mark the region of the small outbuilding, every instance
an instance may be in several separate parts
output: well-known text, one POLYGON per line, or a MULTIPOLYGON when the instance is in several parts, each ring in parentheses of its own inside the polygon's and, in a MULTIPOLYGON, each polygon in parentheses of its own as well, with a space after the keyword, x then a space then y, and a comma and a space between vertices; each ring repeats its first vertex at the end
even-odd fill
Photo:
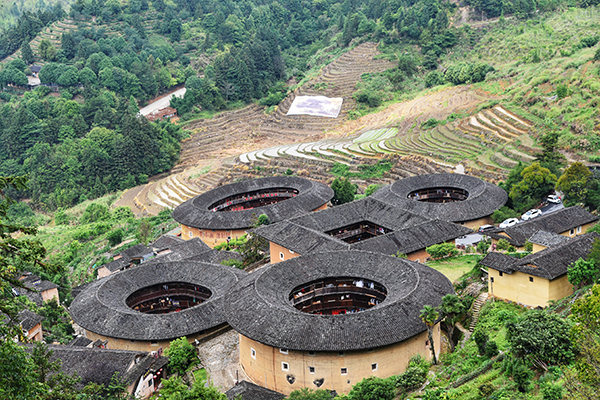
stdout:
POLYGON ((502 188, 472 176, 457 174, 428 174, 414 176, 399 180, 378 190, 372 196, 377 199, 405 210, 432 219, 454 222, 473 229, 483 225, 492 223, 491 215, 505 204, 508 198, 507 194, 502 188))
POLYGON ((190 342, 227 327, 225 319, 221 311, 223 304, 223 296, 246 272, 224 265, 190 261, 172 262, 160 262, 156 261, 115 273, 86 285, 73 301, 69 310, 74 323, 82 329, 88 339, 107 341, 107 348, 150 352, 168 348, 171 341, 184 335, 190 342))
MULTIPOLYGON (((254 382, 269 389, 286 394, 301 388, 334 390, 339 393, 348 393, 353 385, 368 376, 388 377, 404 371, 411 357, 418 354, 427 359, 431 358, 427 329, 419 316, 424 305, 438 306, 443 296, 454 292, 451 282, 442 274, 427 266, 403 259, 365 251, 340 251, 311 254, 264 267, 244 278, 231 289, 225 298, 223 310, 228 322, 240 335, 240 364, 249 378, 254 382)), ((436 352, 440 350, 440 329, 437 323, 432 330, 436 352)))
MULTIPOLYGON (((548 247, 519 259, 497 252, 492 252, 480 261, 481 265, 488 267, 488 286, 490 295, 502 299, 533 307, 546 307, 550 301, 557 300, 573 294, 573 286, 568 280, 567 273, 570 266, 580 258, 586 258, 590 252, 594 241, 600 237, 596 232, 586 234, 551 243, 548 247)), ((536 234, 538 238, 545 235, 536 234)))
POLYGON ((408 259, 423 263, 429 256, 424 249, 429 246, 446 242, 454 244, 454 239, 473 232, 469 228, 445 221, 431 219, 405 211, 369 197, 342 205, 277 223, 256 228, 252 232, 269 241, 270 245, 271 263, 275 263, 299 256, 317 252, 347 250, 361 250, 377 252, 389 255, 404 254, 408 259))
POLYGON ((326 208, 333 195, 332 189, 323 184, 299 177, 279 176, 249 180, 219 187, 187 201, 175 208, 172 215, 174 219, 182 225, 182 237, 187 240, 195 237, 199 237, 212 248, 221 243, 241 236, 256 223, 256 218, 264 213, 272 223, 295 217, 326 208))

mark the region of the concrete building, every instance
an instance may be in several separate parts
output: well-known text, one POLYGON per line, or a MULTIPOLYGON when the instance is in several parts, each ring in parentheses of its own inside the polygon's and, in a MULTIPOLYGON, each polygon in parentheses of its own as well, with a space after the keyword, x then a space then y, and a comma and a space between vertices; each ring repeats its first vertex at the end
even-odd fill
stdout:
POLYGON ((187 201, 176 207, 173 213, 173 218, 182 225, 182 238, 187 240, 197 237, 201 238, 211 248, 228 240, 238 238, 254 225, 256 218, 264 213, 272 223, 295 217, 326 208, 329 201, 333 196, 333 191, 328 186, 299 177, 278 176, 245 181, 219 187, 187 201))
POLYGON ((469 228, 445 221, 433 220, 397 208, 369 197, 339 206, 269 225, 256 228, 252 232, 268 240, 270 244, 271 264, 315 252, 350 250, 365 250, 391 255, 399 253, 405 254, 410 261, 425 262, 429 256, 424 249, 430 245, 448 242, 454 244, 454 239, 473 232, 469 228))
POLYGON ((150 352, 168 348, 170 341, 185 336, 190 342, 227 327, 225 318, 221 312, 223 305, 223 296, 246 272, 227 266, 186 260, 177 262, 151 262, 115 273, 86 285, 73 301, 69 310, 74 322, 88 339, 106 341, 107 348, 150 352))
MULTIPOLYGON (((567 272, 568 268, 580 258, 586 258, 592 248, 593 243, 600 235, 593 232, 559 241, 553 240, 544 248, 521 259, 516 258, 497 252, 489 253, 479 264, 488 267, 488 292, 494 297, 533 307, 539 306, 544 307, 548 306, 549 301, 558 300, 573 293, 573 285, 568 281, 567 272)), ((537 243, 542 236, 551 237, 548 233, 535 234, 537 243)))
POLYGON ((492 223, 491 214, 505 204, 508 198, 506 192, 497 186, 472 176, 457 174, 426 174, 402 179, 375 192, 372 197, 407 211, 432 219, 454 222, 472 229, 483 225, 492 223))
MULTIPOLYGON (((254 383, 275 391, 286 394, 303 387, 333 390, 339 393, 348 393, 353 385, 368 376, 388 377, 403 372, 412 356, 419 354, 427 359, 431 358, 426 326, 419 317, 423 305, 439 306, 443 296, 453 292, 452 284, 440 273, 424 265, 403 259, 370 252, 356 251, 340 251, 311 254, 264 267, 242 279, 225 297, 224 312, 229 323, 240 335, 240 363, 246 374, 254 383)), ((434 341, 436 352, 440 349, 440 323, 434 325, 434 341)))

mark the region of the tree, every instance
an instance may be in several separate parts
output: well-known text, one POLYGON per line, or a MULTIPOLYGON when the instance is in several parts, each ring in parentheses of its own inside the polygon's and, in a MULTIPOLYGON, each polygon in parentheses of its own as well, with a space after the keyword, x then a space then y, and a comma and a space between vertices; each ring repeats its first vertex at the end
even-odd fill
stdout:
POLYGON ((559 135, 558 131, 552 131, 540 137, 540 141, 542 146, 542 151, 536 159, 538 161, 545 167, 554 166, 556 167, 561 165, 564 163, 565 157, 558 152, 558 147, 559 135))
POLYGON ((383 184, 370 184, 365 191, 365 196, 370 196, 382 187, 383 187, 383 184))
POLYGON ((36 341, 31 354, 31 358, 34 365, 34 371, 36 375, 36 378, 39 383, 45 383, 47 378, 47 374, 58 372, 60 369, 60 361, 51 362, 50 358, 54 352, 52 349, 48 349, 47 345, 40 341, 36 341))
POLYGON ((54 61, 56 57, 56 50, 54 46, 52 45, 48 39, 43 39, 40 43, 38 48, 38 52, 41 58, 47 61, 54 61))
POLYGON ((391 379, 384 379, 377 377, 371 376, 366 378, 365 378, 353 386, 348 395, 348 400, 394 400, 396 393, 395 386, 391 379))
POLYGON ((433 245, 426 247, 426 251, 432 258, 436 259, 440 259, 449 256, 453 256, 458 254, 458 251, 453 243, 442 243, 440 244, 433 245))
POLYGON ((420 317, 422 321, 426 324, 428 332, 428 340, 434 364, 437 365, 437 360, 434 346, 433 335, 433 330, 436 323, 439 317, 439 313, 436 309, 429 305, 425 305, 420 313, 420 317))
POLYGON ((554 189, 557 179, 556 175, 550 172, 550 170, 541 166, 539 162, 535 162, 522 170, 521 175, 521 180, 513 186, 509 194, 515 209, 520 210, 524 210, 532 207, 542 202, 546 195, 554 189))
POLYGON ((168 379, 162 381, 159 397, 151 397, 154 398, 159 398, 162 400, 227 400, 227 396, 214 387, 210 386, 207 387, 204 380, 195 380, 190 388, 184 383, 183 383, 181 378, 177 376, 173 376, 168 379))
POLYGON ((115 246, 121 243, 125 234, 125 233, 122 228, 117 228, 107 233, 106 237, 109 242, 110 246, 114 247, 115 246))
POLYGON ((478 348, 479 354, 484 356, 485 352, 486 345, 489 339, 489 335, 481 329, 476 329, 473 335, 473 338, 478 348))
POLYGON ((575 162, 569 166, 558 180, 556 184, 556 189, 564 193, 565 201, 568 205, 579 203, 584 203, 586 199, 589 179, 591 178, 592 174, 586 166, 581 162, 575 162))
POLYGON ((569 399, 575 399, 580 400, 597 398, 600 382, 600 285, 596 284, 585 296, 576 301, 571 308, 573 325, 570 332, 570 337, 582 356, 577 361, 574 369, 567 370, 564 377, 565 387, 569 399))
POLYGON ((197 363, 198 359, 194 346, 188 342, 184 336, 171 342, 168 349, 165 352, 166 356, 169 357, 169 362, 168 366, 169 370, 177 374, 184 379, 186 379, 186 373, 189 368, 197 363))
POLYGON ((139 241, 139 242, 143 244, 147 244, 149 240, 150 234, 151 236, 152 227, 149 221, 148 221, 144 219, 140 223, 138 230, 136 233, 136 237, 139 241))
POLYGON ((77 48, 76 50, 76 45, 75 41, 73 37, 70 33, 63 33, 61 37, 61 49, 63 53, 67 59, 72 59, 76 54, 77 48))
POLYGON ((298 389, 291 392, 287 399, 290 400, 331 400, 334 398, 329 391, 324 389, 315 390, 308 388, 301 388, 303 389, 298 389))
POLYGON ((23 60, 26 64, 32 64, 34 61, 34 56, 32 50, 28 41, 24 41, 24 42, 21 48, 21 56, 23 60))
MULTIPOLYGON (((586 261, 582 258, 580 258, 573 263, 568 268, 567 274, 569 282, 574 285, 575 288, 579 288, 596 282, 600 274, 600 269, 595 261, 591 260, 586 261)), ((600 242, 597 238, 595 242, 600 242)))
POLYGON ((5 194, 9 190, 26 190, 26 177, 0 176, 0 398, 9 399, 21 399, 38 398, 45 390, 42 386, 35 384, 36 376, 33 364, 30 358, 21 347, 14 342, 13 338, 23 336, 17 314, 22 304, 12 294, 11 287, 23 288, 24 286, 19 280, 18 271, 36 268, 46 273, 59 272, 60 267, 41 263, 45 255, 45 250, 39 241, 32 238, 36 233, 36 228, 26 227, 13 223, 7 219, 7 211, 13 200, 5 194), (15 235, 18 231, 25 235, 15 235))
POLYGON ((450 342, 451 347, 451 351, 454 351, 455 345, 453 338, 453 336, 455 325, 465 313, 467 309, 461 298, 454 294, 446 294, 442 299, 442 303, 440 307, 440 311, 446 322, 448 326, 448 334, 450 342))
POLYGON ((339 205, 350 202, 354 200, 354 196, 356 189, 354 185, 348 178, 340 177, 335 178, 331 185, 331 187, 334 192, 334 196, 330 202, 334 205, 339 205))
POLYGON ((574 357, 574 350, 573 345, 569 339, 569 332, 571 327, 568 321, 555 314, 549 314, 542 310, 533 310, 521 316, 517 322, 511 322, 507 323, 507 338, 511 346, 513 353, 518 357, 529 361, 535 366, 547 370, 547 365, 554 365, 571 362, 574 357))
POLYGON ((110 213, 107 206, 97 203, 92 203, 88 206, 87 206, 82 215, 80 221, 81 224, 86 224, 106 220, 110 218, 110 213))

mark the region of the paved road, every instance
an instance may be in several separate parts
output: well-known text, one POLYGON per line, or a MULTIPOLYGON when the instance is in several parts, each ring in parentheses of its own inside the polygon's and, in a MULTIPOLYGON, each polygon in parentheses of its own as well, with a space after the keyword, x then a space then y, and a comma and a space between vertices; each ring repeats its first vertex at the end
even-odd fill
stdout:
MULTIPOLYGON (((474 245, 483 239, 483 235, 477 233, 473 233, 456 239, 455 243, 458 245, 474 245)), ((549 203, 542 207, 542 216, 559 210, 564 208, 563 203, 557 204, 549 203)), ((523 220, 519 220, 518 224, 524 222, 523 220)))
POLYGON ((168 107, 170 103, 171 98, 175 96, 179 97, 183 97, 186 91, 186 88, 181 88, 170 94, 149 104, 145 107, 140 110, 140 115, 146 116, 158 110, 168 107))

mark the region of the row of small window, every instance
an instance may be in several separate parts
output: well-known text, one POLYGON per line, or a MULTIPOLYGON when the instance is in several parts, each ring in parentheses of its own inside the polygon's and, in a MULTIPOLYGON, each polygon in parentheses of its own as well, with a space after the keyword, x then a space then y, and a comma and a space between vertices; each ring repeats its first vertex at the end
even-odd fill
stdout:
MULTIPOLYGON (((576 229, 577 234, 580 234, 582 231, 582 227, 580 226, 579 225, 576 229)), ((570 236, 573 236, 575 233, 575 228, 571 228, 573 229, 570 229, 570 236)))
MULTIPOLYGON (((288 372, 289 370, 289 363, 285 362, 282 362, 282 371, 288 372)), ((377 371, 378 369, 378 364, 374 362, 371 366, 372 371, 377 371)), ((341 375, 347 375, 348 373, 348 368, 341 368, 341 375)), ((308 369, 310 374, 315 374, 315 367, 309 366, 308 369)))
MULTIPOLYGON (((529 281, 532 282, 534 282, 534 278, 533 277, 529 277, 529 281)), ((499 276, 501 277, 503 276, 503 272, 501 271, 499 271, 499 276)), ((494 282, 494 277, 490 277, 490 280, 493 284, 494 282)))
MULTIPOLYGON (((280 259, 283 260, 285 259, 285 256, 283 252, 280 252, 279 255, 280 259)), ((288 250, 290 254, 294 254, 295 253, 291 250, 288 250)))

